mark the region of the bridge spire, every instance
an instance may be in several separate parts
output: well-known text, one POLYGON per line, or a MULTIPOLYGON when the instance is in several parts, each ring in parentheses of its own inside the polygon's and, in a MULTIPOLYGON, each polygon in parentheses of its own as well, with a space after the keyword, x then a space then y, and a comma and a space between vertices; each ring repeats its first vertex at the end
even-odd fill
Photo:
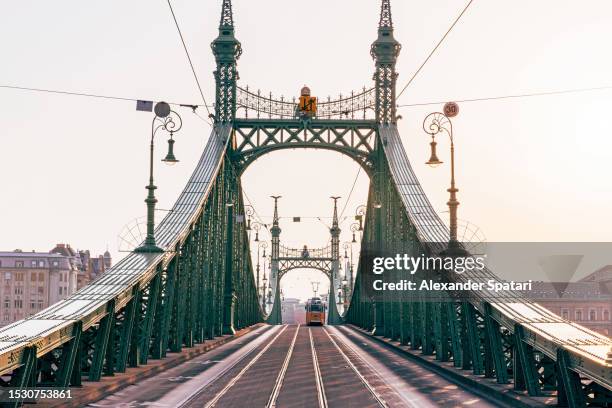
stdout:
POLYGON ((234 24, 233 23, 233 16, 232 5, 231 0, 223 0, 220 27, 225 28, 233 28, 234 24))
POLYGON ((274 212, 272 228, 270 230, 272 243, 271 247, 270 278, 271 291, 274 292, 274 302, 271 313, 273 313, 267 321, 271 324, 282 324, 280 293, 279 267, 280 247, 280 237, 281 229, 279 225, 278 201, 282 196, 270 196, 274 201, 274 212))
POLYGON ((385 27, 392 28, 393 28, 393 26, 391 8, 390 0, 383 0, 381 4, 381 11, 380 15, 379 28, 385 27))
POLYGON ((376 62, 376 71, 374 76, 376 92, 376 118, 378 123, 387 124, 396 124, 396 86, 397 74, 395 70, 396 62, 401 50, 401 44, 393 37, 393 26, 390 0, 382 0, 380 20, 378 30, 378 37, 371 47, 371 55, 376 62))
POLYGON ((215 123, 227 124, 232 122, 235 117, 236 107, 236 89, 238 77, 237 66, 237 62, 242 52, 241 43, 235 38, 234 31, 234 24, 231 0, 223 0, 219 30, 219 35, 211 44, 217 67, 214 73, 216 86, 215 123))
POLYGON ((329 307, 328 324, 333 325, 342 323, 341 317, 338 312, 335 299, 336 289, 339 285, 340 279, 340 236, 341 230, 339 226, 337 206, 338 200, 342 197, 332 196, 331 198, 334 202, 334 207, 332 225, 330 229, 331 239, 331 254, 332 262, 329 297, 328 298, 329 307))

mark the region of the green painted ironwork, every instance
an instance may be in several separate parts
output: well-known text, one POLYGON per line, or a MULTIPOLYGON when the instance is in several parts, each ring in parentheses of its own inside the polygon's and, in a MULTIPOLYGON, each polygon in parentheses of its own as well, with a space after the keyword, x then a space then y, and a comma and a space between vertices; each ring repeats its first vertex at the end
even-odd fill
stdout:
MULTIPOLYGON (((576 357, 578 345, 564 347, 557 339, 542 341, 526 328, 530 324, 504 303, 479 299, 428 299, 416 293, 387 293, 380 299, 367 298, 367 287, 372 285, 372 275, 363 272, 367 265, 364 254, 377 255, 402 252, 414 256, 437 251, 431 241, 446 242, 448 231, 434 214, 411 169, 402 147, 398 148, 395 103, 396 74, 395 65, 402 46, 394 39, 390 0, 383 0, 377 38, 370 51, 376 63, 373 90, 328 102, 320 116, 305 120, 293 115, 294 105, 237 89, 237 62, 242 50, 235 34, 231 0, 223 0, 219 35, 211 45, 217 64, 216 73, 215 128, 202 158, 176 205, 155 230, 156 243, 164 252, 131 254, 92 284, 91 288, 121 287, 101 300, 98 293, 88 288, 31 318, 40 322, 55 321, 58 312, 62 323, 13 345, 10 352, 2 352, 2 374, 11 376, 8 385, 22 388, 28 385, 80 385, 83 379, 94 380, 156 359, 259 322, 281 323, 280 280, 290 267, 282 264, 277 202, 272 229, 272 273, 274 304, 268 316, 259 301, 250 253, 248 234, 240 216, 245 214, 240 177, 249 165, 267 153, 292 148, 330 149, 356 161, 371 178, 361 249, 350 306, 344 316, 337 316, 334 298, 340 232, 336 222, 332 228, 333 256, 322 260, 318 269, 328 271, 332 283, 330 297, 330 323, 347 322, 398 341, 411 348, 479 375, 495 376, 498 383, 512 382, 517 389, 526 389, 531 396, 557 391, 559 403, 571 406, 600 406, 610 397, 611 368, 576 357), (238 107, 257 111, 254 118, 236 116, 238 107), (57 335, 51 345, 39 339, 46 333, 57 335), (76 300, 87 305, 76 314, 71 303, 76 300), (249 96, 239 102, 238 94, 249 96)), ((513 300, 535 312, 538 307, 518 298, 513 300)), ((564 325, 562 319, 542 312, 549 321, 564 325)), ((609 344, 599 337, 591 336, 593 345, 609 344)), ((402 279, 402 273, 392 272, 393 279, 402 279)))

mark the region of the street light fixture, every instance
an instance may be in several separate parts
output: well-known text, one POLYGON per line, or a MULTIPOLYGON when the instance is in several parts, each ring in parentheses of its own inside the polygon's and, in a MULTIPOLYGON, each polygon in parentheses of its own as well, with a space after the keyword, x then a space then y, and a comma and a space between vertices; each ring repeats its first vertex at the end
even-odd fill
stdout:
POLYGON ((263 225, 256 221, 253 221, 250 226, 251 230, 255 230, 255 237, 254 242, 260 242, 259 236, 259 232, 262 226, 263 225))
MULTIPOLYGON (((260 273, 260 249, 263 248, 263 253, 264 261, 265 263, 266 252, 266 249, 268 245, 266 241, 262 241, 258 243, 257 250, 257 256, 256 273, 257 285, 256 285, 258 293, 258 299, 259 297, 259 293, 260 273)), ((264 285, 264 287, 266 282, 265 269, 265 264, 264 262, 264 278, 263 276, 264 285)))
POLYGON ((149 183, 146 188, 149 192, 145 201, 147 205, 147 234, 144 243, 133 251, 140 253, 158 253, 163 252, 163 249, 157 246, 154 233, 155 224, 154 219, 155 206, 157 202, 154 192, 157 187, 154 184, 153 172, 154 144, 154 139, 158 130, 163 129, 171 135, 168 141, 168 151, 165 157, 162 161, 169 165, 173 165, 178 162, 173 152, 174 140, 172 136, 182 128, 182 119, 176 112, 172 111, 168 103, 164 102, 160 102, 155 105, 155 116, 152 121, 150 147, 149 183))
POLYGON ((455 104, 450 103, 445 106, 444 111, 449 112, 448 116, 443 113, 439 112, 434 112, 430 114, 424 119, 423 126, 424 131, 430 135, 432 139, 431 145, 431 157, 426 163, 434 168, 442 163, 437 156, 435 136, 441 133, 445 133, 449 136, 450 142, 451 166, 451 175, 450 188, 446 190, 450 193, 450 198, 447 203, 449 208, 450 220, 450 227, 449 248, 458 249, 459 245, 457 239, 457 207, 460 205, 455 194, 459 191, 456 187, 455 180, 454 141, 452 123, 449 116, 454 117, 458 111, 455 104))

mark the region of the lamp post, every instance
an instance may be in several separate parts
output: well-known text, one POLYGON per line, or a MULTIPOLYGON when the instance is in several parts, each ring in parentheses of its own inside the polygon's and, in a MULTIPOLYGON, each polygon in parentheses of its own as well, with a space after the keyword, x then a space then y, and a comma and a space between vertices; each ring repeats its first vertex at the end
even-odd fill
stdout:
POLYGON ((348 285, 347 287, 348 281, 346 276, 346 272, 345 275, 341 283, 342 283, 342 288, 344 304, 344 309, 346 310, 348 307, 348 285))
POLYGON ((457 240, 457 209, 459 202, 456 195, 459 190, 456 188, 455 179, 454 142, 452 123, 449 117, 455 116, 458 109, 455 104, 448 104, 443 108, 447 115, 440 112, 434 112, 430 114, 424 119, 423 126, 424 131, 430 135, 432 139, 430 144, 431 148, 431 157, 425 164, 435 167, 443 163, 437 156, 436 151, 437 144, 435 140, 435 136, 441 133, 446 133, 449 137, 450 141, 451 169, 451 175, 450 188, 446 190, 451 194, 447 204, 449 208, 450 220, 450 235, 448 245, 449 249, 459 249, 459 244, 457 240))
POLYGON ((251 231, 251 219, 254 214, 254 207, 250 205, 244 205, 246 220, 246 229, 247 231, 251 231))
POLYGON ((149 192, 145 200, 147 207, 147 234, 144 243, 139 247, 135 249, 135 252, 142 253, 156 253, 163 252, 163 248, 157 247, 154 232, 155 225, 154 220, 155 205, 157 202, 154 192, 157 187, 154 184, 153 170, 154 148, 154 139, 158 130, 162 129, 170 134, 170 139, 168 139, 168 151, 166 156, 162 161, 169 165, 176 164, 178 161, 173 153, 173 148, 174 142, 173 135, 181 129, 182 125, 182 119, 176 112, 172 111, 169 105, 165 102, 160 102, 155 105, 155 116, 152 121, 150 147, 149 184, 146 188, 149 192))
POLYGON ((255 230, 255 237, 254 242, 259 242, 259 232, 261 228, 261 226, 263 225, 256 221, 252 221, 254 222, 249 223, 249 227, 253 230, 255 230))
MULTIPOLYGON (((266 253, 266 249, 268 245, 266 241, 260 241, 262 242, 258 242, 257 251, 256 277, 257 281, 258 298, 259 300, 259 292, 260 272, 260 249, 263 248, 263 255, 264 261, 265 263, 266 253)), ((265 267, 264 270, 264 286, 266 281, 265 274, 265 267)))
POLYGON ((317 294, 320 282, 316 281, 312 281, 311 284, 314 294, 313 298, 314 297, 317 297, 317 294))
POLYGON ((266 305, 266 289, 267 279, 266 274, 265 259, 264 262, 264 268, 263 279, 263 283, 262 287, 257 290, 261 289, 261 295, 262 309, 264 309, 265 311, 266 305))

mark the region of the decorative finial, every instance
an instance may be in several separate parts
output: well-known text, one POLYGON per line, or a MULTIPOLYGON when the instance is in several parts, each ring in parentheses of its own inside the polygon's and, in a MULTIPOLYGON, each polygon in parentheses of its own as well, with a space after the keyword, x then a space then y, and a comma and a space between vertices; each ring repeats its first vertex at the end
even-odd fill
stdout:
POLYGON ((382 0, 379 27, 380 28, 386 27, 387 28, 393 28, 393 26, 390 0, 382 0))

